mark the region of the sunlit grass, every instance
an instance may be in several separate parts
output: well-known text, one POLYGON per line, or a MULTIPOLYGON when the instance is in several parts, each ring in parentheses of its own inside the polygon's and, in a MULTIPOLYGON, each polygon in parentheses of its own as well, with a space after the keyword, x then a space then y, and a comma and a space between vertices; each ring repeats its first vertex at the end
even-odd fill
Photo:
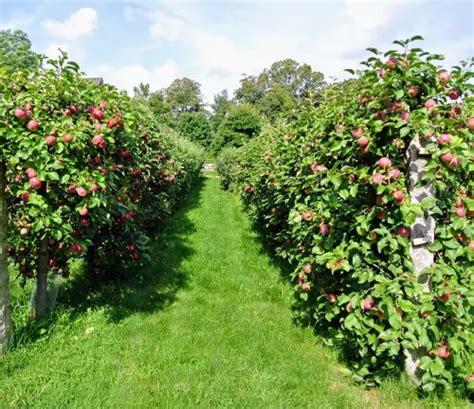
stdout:
POLYGON ((325 347, 311 331, 292 325, 289 286, 281 278, 281 273, 261 247, 244 214, 236 196, 219 190, 219 181, 212 175, 203 179, 188 201, 157 237, 152 264, 126 284, 109 286, 86 295, 86 287, 76 284, 77 297, 71 297, 71 290, 62 297, 76 307, 74 311, 59 308, 57 325, 49 338, 43 338, 16 350, 0 362, 0 408, 171 408, 194 407, 295 408, 373 408, 466 407, 467 403, 450 396, 439 402, 436 397, 419 401, 415 389, 406 381, 387 381, 380 390, 366 391, 352 383, 348 370, 337 361, 337 351, 325 347))

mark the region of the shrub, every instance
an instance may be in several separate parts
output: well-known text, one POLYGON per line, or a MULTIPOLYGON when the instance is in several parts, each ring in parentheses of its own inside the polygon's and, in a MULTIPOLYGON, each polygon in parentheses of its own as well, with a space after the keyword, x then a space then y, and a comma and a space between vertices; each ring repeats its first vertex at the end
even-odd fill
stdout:
POLYGON ((278 255, 294 264, 295 309, 301 321, 312 325, 343 347, 358 379, 376 385, 385 374, 398 372, 403 367, 404 351, 416 350, 420 355, 420 381, 424 391, 453 386, 473 390, 474 366, 473 357, 474 259, 472 217, 474 212, 472 166, 474 135, 474 107, 471 64, 463 62, 449 73, 435 64, 442 56, 429 54, 418 48, 409 48, 409 44, 414 39, 396 42, 403 50, 391 50, 382 55, 378 50, 369 49, 374 55, 364 62, 366 70, 354 72, 356 79, 327 88, 317 108, 303 107, 267 153, 242 158, 239 164, 243 200, 274 246, 278 255), (436 221, 435 241, 429 247, 436 261, 422 273, 429 276, 429 291, 418 281, 410 255, 410 240, 415 238, 416 230, 410 229, 417 215, 431 215, 436 221), (422 182, 432 184, 436 198, 411 203, 407 158, 408 145, 417 137, 430 154, 422 182))

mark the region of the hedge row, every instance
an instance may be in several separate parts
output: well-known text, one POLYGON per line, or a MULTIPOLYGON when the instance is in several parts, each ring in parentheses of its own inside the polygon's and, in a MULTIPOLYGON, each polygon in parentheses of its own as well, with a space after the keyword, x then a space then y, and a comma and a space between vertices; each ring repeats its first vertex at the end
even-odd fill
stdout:
POLYGON ((192 186, 200 171, 204 156, 201 149, 181 138, 173 131, 158 123, 147 107, 108 85, 99 86, 83 77, 78 66, 64 57, 57 60, 50 60, 35 69, 8 74, 0 70, 0 160, 7 170, 8 236, 9 262, 17 267, 21 279, 36 279, 36 290, 32 313, 35 317, 44 315, 53 302, 47 288, 49 279, 59 276, 68 276, 72 259, 85 258, 91 270, 102 275, 128 270, 128 266, 148 257, 148 246, 155 227, 163 221, 192 186))
POLYGON ((363 63, 365 69, 354 73, 354 79, 325 88, 315 107, 300 109, 295 120, 281 129, 267 132, 238 151, 230 154, 219 163, 224 183, 239 190, 251 214, 279 255, 296 267, 292 275, 295 294, 294 305, 300 319, 328 336, 328 340, 342 347, 358 379, 374 385, 388 374, 398 373, 405 363, 404 351, 414 351, 420 355, 419 378, 424 391, 453 387, 474 390, 474 344, 473 323, 474 301, 474 230, 472 224, 474 213, 474 183, 472 176, 474 152, 474 110, 472 62, 463 62, 448 72, 434 63, 443 56, 430 54, 419 48, 409 48, 415 39, 394 42, 402 48, 382 53, 375 49, 368 49, 373 55, 363 63), (417 278, 409 251, 414 232, 411 228, 417 215, 431 216, 436 220, 435 241, 428 247, 434 256, 434 264, 423 272, 429 277, 429 292, 417 278), (435 199, 427 197, 417 205, 409 195, 408 145, 417 137, 429 154, 421 184, 432 183, 435 199))

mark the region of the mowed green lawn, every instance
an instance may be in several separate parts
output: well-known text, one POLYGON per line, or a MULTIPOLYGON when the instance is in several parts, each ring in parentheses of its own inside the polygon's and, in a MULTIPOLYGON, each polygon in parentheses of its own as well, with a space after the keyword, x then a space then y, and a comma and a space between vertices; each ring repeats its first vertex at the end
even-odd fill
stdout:
POLYGON ((380 389, 368 391, 353 383, 347 369, 337 359, 337 352, 323 345, 310 331, 294 325, 291 318, 289 287, 278 268, 261 247, 235 195, 221 191, 215 174, 208 174, 194 191, 183 208, 169 221, 156 240, 153 261, 136 278, 126 284, 106 288, 86 295, 83 287, 77 284, 78 299, 86 299, 56 325, 52 335, 18 349, 0 361, 0 408, 305 408, 417 408, 426 407, 455 408, 468 407, 468 403, 453 397, 419 399, 415 389, 406 381, 387 381, 380 389))

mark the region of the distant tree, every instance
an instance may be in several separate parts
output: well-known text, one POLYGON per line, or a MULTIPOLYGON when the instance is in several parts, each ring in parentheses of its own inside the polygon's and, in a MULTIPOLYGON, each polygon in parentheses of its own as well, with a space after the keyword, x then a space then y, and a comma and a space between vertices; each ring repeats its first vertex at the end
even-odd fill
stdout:
POLYGON ((227 90, 224 90, 214 96, 214 102, 211 106, 212 110, 211 125, 213 130, 216 131, 225 117, 236 104, 231 100, 229 98, 227 90))
POLYGON ((263 124, 262 117, 255 107, 250 104, 241 104, 233 108, 223 120, 220 125, 213 142, 213 149, 216 153, 226 146, 233 146, 237 147, 241 146, 247 141, 258 134, 262 128, 263 124))
POLYGON ((207 114, 201 110, 197 112, 183 112, 178 116, 176 129, 180 132, 180 134, 189 139, 200 144, 204 147, 208 147, 210 145, 212 138, 212 129, 207 114))
POLYGON ((137 97, 141 97, 145 99, 148 99, 150 95, 150 84, 147 84, 141 83, 137 86, 134 86, 133 90, 134 92, 134 96, 137 97))
POLYGON ((170 86, 164 91, 164 95, 166 103, 174 113, 180 114, 179 113, 187 111, 198 111, 202 109, 202 96, 199 83, 193 80, 186 78, 174 80, 170 86))
POLYGON ((259 111, 273 121, 280 115, 288 116, 295 107, 300 102, 312 92, 318 92, 325 84, 323 73, 312 71, 311 67, 307 64, 300 64, 294 60, 290 59, 286 59, 273 63, 269 69, 265 69, 257 76, 245 76, 240 80, 241 86, 234 92, 234 98, 237 103, 248 103, 254 105, 259 111))
POLYGON ((0 66, 8 71, 16 71, 14 70, 33 67, 36 63, 37 54, 31 50, 31 43, 26 33, 20 30, 10 31, 12 30, 0 30, 0 66))

